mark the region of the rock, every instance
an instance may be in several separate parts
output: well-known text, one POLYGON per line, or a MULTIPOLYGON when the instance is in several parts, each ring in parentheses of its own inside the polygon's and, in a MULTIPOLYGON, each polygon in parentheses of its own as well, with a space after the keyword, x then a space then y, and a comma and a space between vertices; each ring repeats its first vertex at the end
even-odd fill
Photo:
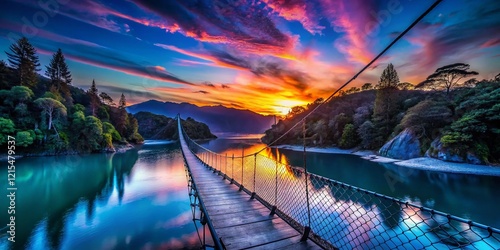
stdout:
POLYGON ((448 148, 444 147, 444 145, 440 142, 440 138, 438 137, 431 143, 430 148, 426 151, 425 155, 429 157, 434 158, 445 161, 456 162, 462 163, 465 162, 465 159, 454 152, 448 148))
POLYGON ((462 163, 481 164, 485 163, 477 157, 473 152, 467 152, 464 158, 458 151, 446 147, 440 142, 440 138, 438 137, 431 143, 430 148, 426 151, 426 156, 439 159, 445 161, 462 163))
POLYGON ((384 145, 382 147, 379 151, 379 155, 386 157, 405 160, 408 159, 420 157, 421 155, 420 143, 418 139, 412 131, 408 129, 406 129, 391 140, 384 145))
POLYGON ((477 155, 471 152, 467 152, 466 156, 466 160, 468 163, 480 165, 480 164, 484 164, 484 163, 480 158, 476 156, 477 155))

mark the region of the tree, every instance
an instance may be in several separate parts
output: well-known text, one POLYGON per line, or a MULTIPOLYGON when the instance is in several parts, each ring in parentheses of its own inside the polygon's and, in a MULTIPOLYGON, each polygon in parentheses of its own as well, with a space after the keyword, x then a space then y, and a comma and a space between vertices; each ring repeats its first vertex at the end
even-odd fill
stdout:
POLYGON ((461 85, 460 80, 474 75, 478 75, 478 72, 474 71, 469 71, 471 65, 463 63, 455 63, 438 68, 434 73, 427 77, 427 79, 417 85, 416 88, 423 88, 441 90, 446 90, 446 94, 449 95, 450 90, 456 87, 461 85))
POLYGON ((399 78, 397 73, 392 64, 389 64, 383 72, 379 81, 378 87, 374 104, 373 123, 376 130, 373 146, 378 147, 383 145, 397 123, 397 115, 399 111, 399 103, 397 91, 397 85, 399 82, 399 78))
POLYGON ((415 132, 425 135, 429 137, 433 135, 432 130, 438 130, 451 122, 452 111, 449 108, 442 104, 431 100, 425 100, 420 102, 416 105, 407 110, 405 115, 401 121, 402 128, 408 128, 415 132))
POLYGON ((373 147, 373 142, 375 131, 374 125, 371 121, 367 120, 358 128, 358 133, 361 140, 361 147, 367 149, 372 149, 373 147))
MULTIPOLYGON (((39 99, 35 100, 35 104, 42 109, 42 116, 45 116, 44 115, 48 117, 48 121, 47 130, 51 130, 54 121, 58 114, 65 116, 67 111, 66 107, 60 102, 51 98, 37 98, 39 99)), ((56 133, 58 133, 57 131, 56 129, 56 133)))
POLYGON ((11 85, 7 80, 10 73, 10 69, 8 68, 6 63, 4 60, 0 60, 0 90, 4 89, 8 89, 12 86, 11 85))
POLYGON ((23 104, 29 101, 34 97, 34 93, 33 92, 30 88, 23 86, 15 86, 10 89, 10 91, 4 92, 6 93, 1 96, 6 99, 4 99, 4 103, 9 105, 11 108, 15 108, 18 104, 23 104))
POLYGON ((34 143, 35 138, 34 136, 35 134, 32 130, 30 134, 30 131, 18 131, 16 135, 16 145, 24 147, 26 147, 34 143))
POLYGON ((408 82, 402 82, 397 84, 397 88, 400 90, 412 90, 416 87, 414 85, 408 82))
POLYGON ((360 91, 360 88, 354 87, 349 88, 351 89, 345 90, 347 91, 344 93, 349 94, 355 93, 360 91))
POLYGON ((103 129, 101 121, 97 118, 93 116, 87 116, 85 119, 85 123, 84 134, 86 138, 86 140, 89 146, 90 151, 95 151, 100 149, 103 138, 103 129))
POLYGON ((101 97, 101 102, 107 105, 114 106, 115 106, 115 103, 114 103, 112 98, 106 93, 105 92, 101 92, 99 95, 100 99, 101 97))
POLYGON ((120 109, 124 109, 126 107, 127 103, 126 104, 126 99, 123 93, 122 93, 119 101, 119 105, 118 108, 120 109))
POLYGON ((2 145, 6 143, 7 142, 7 138, 8 136, 13 134, 15 130, 15 126, 12 120, 0 117, 0 145, 2 145))
POLYGON ((377 87, 378 89, 391 88, 396 88, 399 82, 399 78, 397 73, 392 63, 389 63, 389 64, 383 72, 379 80, 377 87))
POLYGON ((463 83, 464 88, 465 87, 472 88, 476 86, 479 81, 475 78, 472 78, 468 80, 463 83))
POLYGON ((67 103, 72 103, 71 94, 69 90, 69 85, 71 85, 72 78, 61 49, 58 50, 53 56, 48 67, 47 65, 45 75, 51 79, 51 83, 57 92, 63 95, 67 103))
POLYGON ((361 90, 366 91, 364 90, 369 90, 373 89, 373 87, 372 83, 366 83, 361 86, 361 90))
POLYGON ((342 148, 352 148, 356 146, 359 142, 359 138, 357 134, 353 124, 350 123, 345 126, 340 140, 339 145, 342 148))
POLYGON ((90 98, 90 102, 91 110, 93 116, 96 116, 96 113, 97 109, 100 105, 100 100, 98 94, 98 90, 95 83, 95 81, 94 79, 90 88, 87 92, 87 94, 90 98))
POLYGON ((37 77, 37 71, 39 70, 40 64, 38 58, 36 54, 36 49, 31 45, 25 36, 17 41, 17 43, 10 45, 10 53, 6 52, 8 59, 9 63, 14 69, 18 77, 18 82, 17 83, 23 86, 35 86, 38 80, 37 77))

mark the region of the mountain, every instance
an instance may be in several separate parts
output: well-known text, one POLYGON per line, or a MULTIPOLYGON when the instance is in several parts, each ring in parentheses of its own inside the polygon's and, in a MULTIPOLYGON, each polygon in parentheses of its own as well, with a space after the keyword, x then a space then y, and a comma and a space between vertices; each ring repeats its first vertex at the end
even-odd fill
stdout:
MULTIPOLYGON (((165 117, 167 116, 153 114, 153 113, 141 111, 133 115, 138 121, 138 132, 146 139, 163 139, 170 140, 177 139, 178 135, 177 126, 178 124, 176 119, 165 117)), ((190 138, 195 139, 211 139, 218 138, 212 134, 209 128, 206 124, 198 122, 192 119, 187 119, 181 121, 185 131, 190 138)))
POLYGON ((184 120, 189 117, 206 124, 210 127, 211 131, 215 133, 238 133, 251 134, 262 133, 266 130, 269 129, 274 122, 274 116, 264 116, 248 110, 243 110, 225 107, 221 105, 217 106, 199 106, 188 103, 183 103, 163 102, 155 100, 151 100, 140 103, 127 107, 127 112, 134 114, 141 111, 145 111, 169 117, 174 117, 179 113, 184 120))

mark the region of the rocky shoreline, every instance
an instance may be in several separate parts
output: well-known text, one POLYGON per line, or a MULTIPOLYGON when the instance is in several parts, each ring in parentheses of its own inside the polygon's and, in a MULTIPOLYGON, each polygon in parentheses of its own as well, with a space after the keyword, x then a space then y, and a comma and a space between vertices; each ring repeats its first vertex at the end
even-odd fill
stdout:
MULTIPOLYGON (((361 158, 375 162, 382 163, 393 163, 399 166, 416 169, 440 172, 466 174, 494 176, 500 176, 500 167, 489 165, 479 165, 467 163, 460 163, 443 161, 438 159, 427 157, 421 157, 403 160, 379 156, 374 151, 352 150, 341 149, 333 147, 327 147, 323 148, 317 147, 306 147, 307 152, 325 153, 334 154, 348 154, 360 156, 361 158)), ((278 148, 296 151, 303 151, 303 147, 296 145, 279 145, 278 148)))
MULTIPOLYGON (((83 154, 75 150, 67 150, 65 151, 56 153, 50 152, 21 153, 15 155, 15 158, 18 159, 26 157, 39 157, 56 156, 75 155, 79 155, 83 154)), ((133 145, 129 143, 126 144, 115 144, 114 143, 113 148, 106 148, 104 149, 100 152, 95 152, 98 153, 123 153, 129 150, 133 149, 137 146, 141 145, 143 144, 137 144, 133 145)), ((0 161, 5 161, 9 158, 7 154, 1 154, 0 157, 0 161)))

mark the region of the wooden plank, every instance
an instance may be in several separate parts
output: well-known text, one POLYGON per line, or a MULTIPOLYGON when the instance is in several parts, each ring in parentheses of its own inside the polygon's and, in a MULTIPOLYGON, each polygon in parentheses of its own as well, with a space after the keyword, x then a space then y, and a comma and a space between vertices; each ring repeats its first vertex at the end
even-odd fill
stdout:
POLYGON ((214 214, 210 217, 212 221, 214 226, 216 229, 220 228, 229 227, 246 224, 253 223, 266 220, 271 220, 275 218, 270 215, 268 208, 262 208, 260 209, 256 209, 244 211, 237 211, 233 213, 214 214))
POLYGON ((267 208, 263 205, 260 203, 256 202, 255 204, 251 204, 250 206, 246 204, 234 204, 228 205, 221 207, 216 206, 206 207, 207 211, 209 214, 209 216, 220 214, 229 213, 234 213, 240 211, 247 211, 257 209, 267 208))
POLYGON ((246 249, 272 250, 279 249, 287 250, 290 249, 303 249, 318 250, 323 249, 310 240, 304 241, 299 241, 302 237, 302 235, 298 235, 293 237, 292 237, 273 242, 260 245, 257 245, 246 249))
POLYGON ((274 218, 276 219, 263 221, 231 227, 218 229, 217 231, 218 235, 222 240, 228 249, 242 249, 270 243, 299 235, 299 233, 285 222, 279 218, 274 218))
POLYGON ((228 249, 245 249, 249 248, 270 249, 315 249, 319 248, 313 241, 300 242, 301 234, 276 215, 270 216, 270 210, 261 203, 254 199, 250 199, 250 195, 243 191, 239 191, 239 187, 230 183, 230 180, 224 179, 222 174, 214 173, 212 169, 208 168, 201 163, 189 150, 184 139, 181 136, 181 146, 192 178, 196 186, 199 197, 205 208, 217 235, 228 249))

